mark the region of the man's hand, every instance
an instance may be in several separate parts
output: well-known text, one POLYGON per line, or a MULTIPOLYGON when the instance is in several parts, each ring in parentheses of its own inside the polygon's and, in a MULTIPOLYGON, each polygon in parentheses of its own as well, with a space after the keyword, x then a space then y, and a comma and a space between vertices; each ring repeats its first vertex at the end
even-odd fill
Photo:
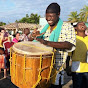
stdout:
POLYGON ((31 36, 34 38, 35 38, 44 34, 45 33, 41 33, 40 35, 40 31, 34 31, 36 32, 32 32, 31 36))
POLYGON ((36 38, 36 40, 45 45, 47 45, 47 41, 42 39, 36 38))

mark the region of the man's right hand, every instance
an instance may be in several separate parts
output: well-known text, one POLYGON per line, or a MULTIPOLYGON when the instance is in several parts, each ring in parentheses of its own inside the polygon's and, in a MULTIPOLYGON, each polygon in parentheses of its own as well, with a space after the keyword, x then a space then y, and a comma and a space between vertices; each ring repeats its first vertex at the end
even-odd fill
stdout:
POLYGON ((40 31, 35 31, 37 32, 32 32, 31 36, 34 38, 35 38, 44 34, 45 33, 41 33, 40 35, 40 31))

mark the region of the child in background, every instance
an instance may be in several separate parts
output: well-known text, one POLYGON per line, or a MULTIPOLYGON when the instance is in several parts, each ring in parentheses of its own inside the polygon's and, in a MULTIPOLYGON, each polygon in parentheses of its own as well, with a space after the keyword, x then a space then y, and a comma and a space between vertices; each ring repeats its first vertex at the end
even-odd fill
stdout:
POLYGON ((15 43, 18 43, 19 41, 20 33, 18 32, 13 36, 16 37, 12 39, 14 40, 11 40, 15 43))
POLYGON ((20 41, 29 41, 29 39, 30 29, 29 28, 25 28, 22 35, 20 37, 20 41))
POLYGON ((4 69, 4 77, 5 79, 7 74, 7 70, 6 61, 7 63, 4 53, 4 48, 1 48, 0 46, 0 72, 1 74, 1 69, 4 69))
POLYGON ((10 47, 12 47, 14 43, 11 39, 11 37, 8 37, 8 40, 4 42, 3 43, 4 48, 6 57, 7 62, 7 66, 9 69, 10 65, 9 61, 10 57, 10 47))
POLYGON ((0 47, 3 47, 3 42, 7 41, 8 39, 8 34, 9 36, 8 32, 5 32, 5 29, 0 27, 0 47))

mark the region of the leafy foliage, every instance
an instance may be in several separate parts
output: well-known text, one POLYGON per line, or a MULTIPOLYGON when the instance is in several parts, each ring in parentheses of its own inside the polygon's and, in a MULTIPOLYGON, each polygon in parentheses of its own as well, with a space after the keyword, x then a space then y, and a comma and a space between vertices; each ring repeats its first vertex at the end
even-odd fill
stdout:
POLYGON ((73 12, 71 12, 69 16, 68 21, 75 22, 84 21, 82 22, 87 22, 88 16, 88 6, 85 5, 83 8, 84 9, 81 9, 79 14, 77 14, 77 11, 73 12))
POLYGON ((2 22, 0 22, 0 26, 6 25, 6 23, 2 22))
POLYGON ((79 14, 78 16, 77 11, 73 12, 71 12, 69 16, 70 18, 67 19, 72 22, 77 22, 79 19, 79 14))
POLYGON ((18 21, 16 20, 15 22, 28 23, 32 23, 39 24, 39 22, 40 14, 38 17, 38 14, 35 14, 31 13, 30 17, 27 13, 26 16, 27 17, 24 17, 18 21))
POLYGON ((85 5, 83 8, 83 9, 80 10, 80 15, 79 13, 80 18, 80 22, 82 19, 82 21, 87 22, 88 14, 88 6, 85 5))

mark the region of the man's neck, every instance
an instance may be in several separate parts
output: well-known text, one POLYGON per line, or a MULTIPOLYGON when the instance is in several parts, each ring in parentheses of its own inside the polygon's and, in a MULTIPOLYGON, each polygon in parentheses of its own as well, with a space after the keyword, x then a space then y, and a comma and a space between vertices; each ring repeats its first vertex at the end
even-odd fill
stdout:
POLYGON ((57 24, 53 26, 50 26, 50 30, 53 31, 53 30, 57 25, 57 24))
POLYGON ((54 25, 52 26, 50 26, 50 31, 52 32, 55 27, 56 27, 58 22, 54 25))
POLYGON ((79 36, 84 37, 87 35, 85 35, 85 31, 83 32, 77 32, 78 37, 79 36))
POLYGON ((50 26, 50 27, 51 33, 56 26, 57 26, 59 19, 58 20, 55 24, 55 25, 50 26))

